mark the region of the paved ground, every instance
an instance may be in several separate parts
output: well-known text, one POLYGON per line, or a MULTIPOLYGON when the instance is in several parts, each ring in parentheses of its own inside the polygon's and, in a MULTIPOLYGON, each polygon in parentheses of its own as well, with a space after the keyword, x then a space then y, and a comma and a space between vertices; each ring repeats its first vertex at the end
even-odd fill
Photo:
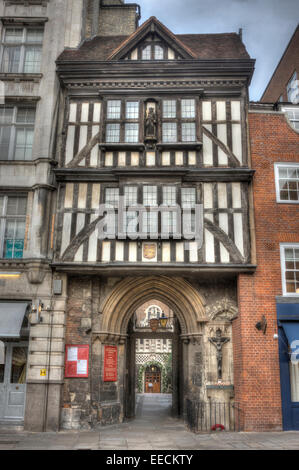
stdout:
POLYGON ((16 431, 11 429, 0 429, 0 450, 39 450, 43 449, 54 450, 80 449, 109 450, 218 450, 224 450, 245 449, 249 450, 278 449, 299 449, 299 432, 251 433, 240 433, 218 432, 210 434, 194 434, 188 431, 180 420, 170 417, 171 396, 147 394, 138 396, 136 419, 130 422, 103 428, 98 431, 79 431, 52 433, 32 433, 16 431))

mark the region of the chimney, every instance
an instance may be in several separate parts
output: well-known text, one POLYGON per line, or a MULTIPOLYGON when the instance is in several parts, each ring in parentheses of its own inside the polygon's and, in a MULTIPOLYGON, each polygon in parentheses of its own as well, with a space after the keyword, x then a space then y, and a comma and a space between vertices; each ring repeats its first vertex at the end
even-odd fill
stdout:
POLYGON ((86 0, 84 37, 89 38, 97 35, 100 36, 129 35, 136 31, 139 25, 140 16, 140 6, 135 3, 125 3, 124 0, 86 0))

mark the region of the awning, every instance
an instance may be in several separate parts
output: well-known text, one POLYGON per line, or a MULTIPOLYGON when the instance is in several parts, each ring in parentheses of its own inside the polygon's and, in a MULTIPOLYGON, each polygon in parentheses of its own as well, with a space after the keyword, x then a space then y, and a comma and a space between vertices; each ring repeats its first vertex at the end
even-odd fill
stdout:
POLYGON ((27 309, 28 303, 20 302, 0 302, 0 337, 7 337, 20 338, 20 332, 25 314, 27 309))
POLYGON ((288 340, 292 354, 293 355, 294 353, 293 359, 299 359, 299 321, 295 322, 282 322, 282 325, 288 340))

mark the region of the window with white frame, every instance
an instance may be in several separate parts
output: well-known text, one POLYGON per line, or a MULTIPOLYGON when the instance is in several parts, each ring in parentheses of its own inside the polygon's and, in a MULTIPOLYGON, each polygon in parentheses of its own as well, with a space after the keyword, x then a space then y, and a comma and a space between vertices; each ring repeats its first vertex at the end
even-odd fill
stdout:
POLYGON ((6 73, 40 73, 42 52, 43 32, 43 28, 35 27, 5 27, 3 31, 1 53, 1 72, 6 73))
POLYGON ((298 131, 299 131, 299 106, 293 106, 291 107, 282 107, 281 110, 286 113, 287 116, 292 126, 298 131))
POLYGON ((35 108, 31 107, 13 106, 0 106, 0 160, 31 160, 33 143, 35 118, 35 108))
POLYGON ((287 85, 287 91, 288 101, 292 103, 297 104, 299 101, 299 88, 298 83, 297 72, 295 71, 292 76, 287 85))
POLYGON ((120 100, 107 100, 106 127, 106 142, 111 143, 117 143, 121 142, 132 143, 137 143, 139 140, 139 101, 127 101, 123 102, 120 100))
POLYGON ((286 295, 299 295, 299 243, 297 244, 281 244, 280 248, 281 250, 281 264, 282 272, 283 294, 286 295))
POLYGON ((275 166, 276 197, 277 202, 290 203, 299 203, 299 164, 292 164, 276 163, 275 166))
POLYGON ((23 258, 26 218, 27 196, 11 196, 0 194, 0 256, 6 259, 23 258))

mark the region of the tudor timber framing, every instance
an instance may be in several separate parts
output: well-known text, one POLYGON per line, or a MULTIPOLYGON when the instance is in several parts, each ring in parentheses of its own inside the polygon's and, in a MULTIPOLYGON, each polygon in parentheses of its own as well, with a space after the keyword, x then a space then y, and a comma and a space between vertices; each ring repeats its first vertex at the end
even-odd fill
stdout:
MULTIPOLYGON (((71 223, 70 239, 61 246, 61 236, 56 239, 56 254, 52 267, 58 271, 83 273, 116 274, 133 273, 142 274, 166 272, 170 274, 205 274, 234 276, 241 272, 253 272, 255 267, 251 262, 249 219, 248 186, 252 180, 254 171, 248 167, 248 161, 246 112, 248 104, 247 88, 251 80, 255 61, 248 58, 240 59, 218 59, 204 60, 188 58, 156 61, 117 60, 138 44, 138 39, 133 44, 128 40, 124 49, 120 46, 116 54, 111 55, 111 60, 57 60, 58 77, 64 90, 66 110, 64 124, 64 133, 71 125, 76 133, 74 147, 65 165, 64 160, 64 148, 61 153, 61 166, 54 171, 61 193, 56 231, 64 232, 64 216, 71 223), (196 257, 197 262, 186 253, 180 258, 176 251, 176 243, 172 240, 168 263, 162 256, 163 244, 159 239, 150 241, 157 245, 157 258, 155 262, 149 263, 144 260, 142 254, 144 240, 137 241, 136 261, 129 259, 129 240, 120 241, 122 253, 121 262, 116 254, 118 240, 109 241, 109 260, 105 262, 103 242, 89 242, 98 220, 89 202, 93 182, 101 185, 101 195, 107 185, 122 185, 124 181, 139 184, 143 179, 157 181, 175 180, 175 184, 187 184, 192 185, 208 183, 213 187, 212 207, 205 210, 204 228, 210 235, 210 244, 214 253, 214 262, 205 258, 205 244, 196 257), (146 164, 146 149, 142 141, 137 144, 140 155, 138 168, 129 165, 130 151, 137 151, 126 144, 108 144, 104 143, 105 107, 103 103, 108 99, 134 99, 143 100, 157 96, 161 99, 178 99, 182 97, 195 96, 199 102, 197 123, 199 133, 195 151, 195 165, 190 167, 188 163, 188 144, 172 144, 168 149, 166 144, 156 143, 155 164, 151 167, 146 164), (81 105, 83 101, 91 103, 96 101, 102 103, 100 130, 78 153, 79 126, 95 126, 95 122, 80 121, 81 105), (78 186, 87 186, 88 197, 78 211, 77 205, 63 209, 64 186, 74 185, 74 201, 77 197, 78 186), (241 132, 241 155, 235 155, 232 145, 232 125, 239 125, 241 132), (203 160, 203 136, 211 142, 213 157, 209 168, 203 160), (240 200, 242 206, 232 206, 231 186, 235 183, 241 185, 240 200), (224 209, 217 203, 219 184, 227 187, 227 205, 224 209), (97 163, 90 167, 89 153, 97 139, 100 151, 97 163), (202 110, 201 101, 211 100, 212 111, 210 119, 200 117, 202 110), (230 112, 230 100, 240 101, 241 107, 240 118, 232 118, 230 112), (226 102, 226 119, 216 116, 216 103, 218 99, 226 102), (76 120, 68 121, 68 107, 70 101, 78 103, 76 120), (216 125, 227 125, 227 142, 217 138, 216 125), (169 168, 164 168, 162 164, 162 153, 169 150, 171 154, 169 168), (237 220, 241 221, 243 245, 238 244, 237 220), (182 163, 174 163, 175 151, 184 153, 182 163), (123 152, 125 160, 120 168, 118 152, 123 152), (95 255, 89 259, 90 243, 94 244, 95 255), (223 230, 220 220, 227 218, 228 229, 223 230), (227 164, 219 161, 220 152, 226 155, 227 164), (106 152, 112 155, 110 163, 105 167, 106 152), (77 216, 85 220, 83 229, 76 221, 77 216), (227 250, 227 257, 223 256, 223 250, 227 250), (79 246, 82 253, 78 256, 79 246)), ((143 114, 139 126, 144 127, 143 114)))

